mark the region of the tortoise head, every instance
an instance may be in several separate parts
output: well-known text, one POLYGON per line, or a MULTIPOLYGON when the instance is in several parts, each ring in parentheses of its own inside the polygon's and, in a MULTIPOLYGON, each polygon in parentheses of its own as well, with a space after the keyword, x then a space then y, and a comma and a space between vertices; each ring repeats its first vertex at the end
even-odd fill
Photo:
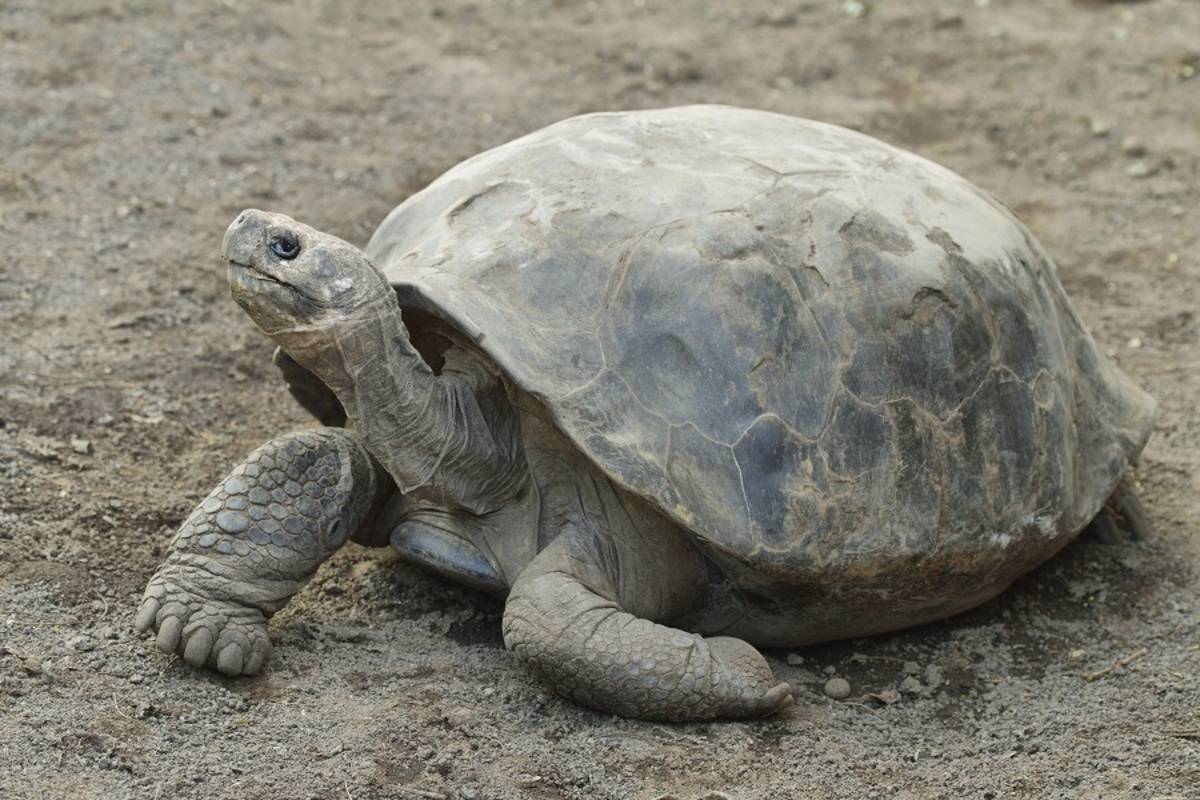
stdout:
POLYGON ((241 213, 228 228, 223 239, 222 256, 227 263, 232 296, 262 330, 268 334, 332 323, 381 298, 395 298, 385 277, 359 249, 336 237, 319 232, 284 215, 249 209, 241 213))

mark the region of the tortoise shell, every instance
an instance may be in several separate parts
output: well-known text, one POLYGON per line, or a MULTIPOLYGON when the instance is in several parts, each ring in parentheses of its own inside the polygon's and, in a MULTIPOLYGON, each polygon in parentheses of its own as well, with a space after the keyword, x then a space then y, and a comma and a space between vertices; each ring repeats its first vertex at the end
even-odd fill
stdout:
POLYGON ((882 562, 920 563, 941 556, 966 562, 1048 556, 1095 515, 1149 435, 1155 404, 1097 350, 1057 280, 1055 266, 1025 227, 998 201, 947 169, 854 131, 776 114, 713 105, 574 117, 469 159, 394 209, 374 235, 366 252, 395 285, 404 308, 435 314, 478 343, 515 385, 543 404, 564 434, 617 484, 646 500, 725 555, 781 575, 821 573, 839 565, 867 573, 882 562))

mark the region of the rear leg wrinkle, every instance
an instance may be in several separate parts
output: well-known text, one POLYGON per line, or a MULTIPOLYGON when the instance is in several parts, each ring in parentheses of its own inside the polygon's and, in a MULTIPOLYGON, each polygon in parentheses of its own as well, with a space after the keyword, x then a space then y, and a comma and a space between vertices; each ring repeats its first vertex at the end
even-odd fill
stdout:
MULTIPOLYGON (((776 681, 762 655, 747 642, 731 637, 707 638, 639 617, 627 609, 638 609, 638 597, 618 598, 613 588, 617 582, 603 576, 603 565, 595 562, 596 548, 581 545, 577 534, 565 533, 534 560, 513 587, 504 616, 504 639, 509 649, 560 694, 597 709, 629 717, 681 721, 750 717, 772 713, 792 703, 789 685, 776 681)), ((686 584, 687 559, 656 562, 660 581, 686 584)), ((617 542, 615 548, 629 547, 629 542, 617 542)))

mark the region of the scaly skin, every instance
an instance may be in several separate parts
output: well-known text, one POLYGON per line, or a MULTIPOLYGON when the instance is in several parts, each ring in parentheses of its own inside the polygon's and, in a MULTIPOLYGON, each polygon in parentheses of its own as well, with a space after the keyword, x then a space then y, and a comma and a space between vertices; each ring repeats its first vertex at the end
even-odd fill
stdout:
MULTIPOLYGON (((683 721, 753 717, 773 713, 793 702, 789 685, 776 680, 762 655, 746 641, 729 637, 709 638, 653 622, 632 611, 649 599, 642 582, 626 583, 623 598, 619 576, 609 575, 609 570, 664 555, 646 551, 645 543, 607 538, 607 533, 569 528, 532 562, 514 586, 506 605, 503 625, 506 646, 558 693, 593 708, 631 718, 683 721)), ((667 596, 690 592, 688 559, 681 552, 665 562, 671 569, 658 569, 659 589, 667 596)))
POLYGON ((190 665, 213 667, 228 675, 258 673, 270 652, 266 620, 306 584, 319 565, 365 524, 390 487, 354 435, 342 429, 325 428, 283 435, 261 446, 216 487, 179 528, 166 561, 148 584, 135 624, 139 631, 157 630, 157 646, 165 652, 178 652, 190 665))

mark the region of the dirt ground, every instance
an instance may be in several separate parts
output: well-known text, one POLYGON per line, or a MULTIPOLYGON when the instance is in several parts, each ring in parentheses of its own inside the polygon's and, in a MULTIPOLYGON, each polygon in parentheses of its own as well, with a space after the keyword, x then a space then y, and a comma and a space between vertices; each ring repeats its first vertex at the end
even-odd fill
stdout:
POLYGON ((0 798, 807 798, 1200 798, 1200 211, 1200 3, 1188 0, 1117 3, 1046 0, 711 3, 440 0, 436 3, 58 2, 0 2, 0 781, 0 798), (501 648, 498 603, 401 565, 391 553, 348 546, 271 625, 276 651, 265 675, 234 681, 192 671, 131 633, 134 606, 178 523, 228 469, 262 440, 311 422, 288 398, 269 361, 271 347, 230 300, 217 253, 224 226, 246 205, 282 211, 361 245, 393 205, 466 156, 580 111, 719 101, 797 114, 854 127, 947 164, 1010 203, 1058 260, 1063 281, 1099 342, 1160 401, 1158 428, 1135 474, 1156 534, 1147 542, 1111 545, 1086 537, 982 610, 911 632, 769 656, 774 670, 797 688, 797 705, 770 721, 692 725, 647 724, 598 715, 546 694, 501 648), (820 691, 830 672, 849 679, 855 697, 904 687, 897 702, 827 700, 820 691))

